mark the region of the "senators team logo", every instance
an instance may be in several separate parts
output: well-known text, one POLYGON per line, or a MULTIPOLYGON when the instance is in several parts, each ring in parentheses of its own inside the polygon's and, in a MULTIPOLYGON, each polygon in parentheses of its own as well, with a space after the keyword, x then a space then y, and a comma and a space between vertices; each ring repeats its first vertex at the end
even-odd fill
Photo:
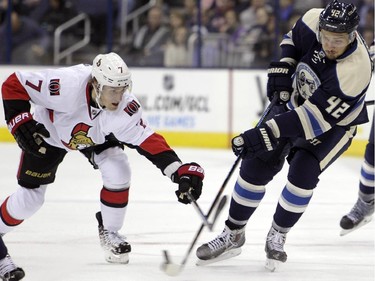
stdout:
POLYGON ((124 110, 129 116, 131 116, 137 112, 140 107, 140 104, 134 100, 132 100, 132 101, 128 103, 124 110))
POLYGON ((49 85, 49 91, 51 96, 61 95, 60 94, 60 79, 51 79, 49 85))
POLYGON ((72 136, 69 142, 69 143, 62 141, 63 144, 70 149, 77 150, 86 148, 94 145, 94 143, 91 138, 87 136, 88 132, 91 127, 91 126, 88 125, 83 123, 78 123, 73 129, 71 135, 72 136))

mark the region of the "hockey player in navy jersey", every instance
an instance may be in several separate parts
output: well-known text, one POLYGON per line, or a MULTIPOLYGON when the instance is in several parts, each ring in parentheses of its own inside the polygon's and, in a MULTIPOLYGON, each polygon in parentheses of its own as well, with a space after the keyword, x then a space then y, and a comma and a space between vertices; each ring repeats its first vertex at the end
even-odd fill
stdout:
POLYGON ((130 71, 121 57, 114 53, 96 55, 92 66, 83 64, 57 69, 48 69, 37 72, 18 71, 9 76, 2 86, 2 94, 6 120, 10 131, 16 140, 22 151, 18 174, 18 188, 14 193, 7 197, 0 207, 0 279, 14 281, 21 280, 26 273, 14 264, 2 239, 4 234, 9 232, 35 213, 42 207, 48 185, 54 182, 57 169, 67 152, 78 150, 89 159, 94 168, 99 169, 103 181, 100 196, 100 210, 97 214, 99 238, 107 262, 124 264, 128 263, 131 246, 119 232, 122 228, 127 207, 131 176, 128 159, 123 150, 124 145, 135 149, 153 163, 162 173, 179 186, 175 192, 179 202, 186 204, 190 203, 190 197, 198 199, 201 193, 204 170, 195 162, 183 164, 175 152, 169 146, 163 137, 152 130, 142 118, 142 107, 137 99, 131 92, 132 81, 130 71), (30 101, 34 106, 33 114, 30 113, 30 101))
MULTIPOLYGON (((374 174, 374 130, 375 120, 373 115, 373 118, 369 137, 368 142, 366 146, 364 158, 361 167, 359 183, 358 198, 355 204, 349 213, 342 217, 340 224, 342 229, 340 235, 342 236, 347 234, 363 226, 371 221, 374 213, 374 193, 375 189, 374 174)), ((373 42, 370 48, 370 55, 374 63, 375 57, 375 42, 373 42)))
POLYGON ((239 254, 245 242, 245 228, 250 218, 259 205, 266 192, 265 187, 282 168, 286 159, 290 163, 286 183, 281 193, 265 243, 266 267, 273 272, 281 262, 287 261, 287 254, 284 247, 288 233, 303 215, 313 195, 314 189, 318 183, 320 174, 324 171, 349 147, 356 132, 356 125, 368 122, 365 102, 365 95, 371 79, 371 62, 366 45, 357 31, 359 16, 355 6, 334 0, 323 9, 310 9, 296 23, 290 32, 285 35, 281 43, 281 59, 270 63, 268 73, 267 94, 270 100, 277 97, 279 106, 275 106, 267 121, 253 129, 247 130, 232 140, 232 148, 235 154, 243 157, 239 174, 233 190, 228 217, 223 232, 211 241, 200 246, 197 250, 198 264, 205 264, 228 258, 239 254))

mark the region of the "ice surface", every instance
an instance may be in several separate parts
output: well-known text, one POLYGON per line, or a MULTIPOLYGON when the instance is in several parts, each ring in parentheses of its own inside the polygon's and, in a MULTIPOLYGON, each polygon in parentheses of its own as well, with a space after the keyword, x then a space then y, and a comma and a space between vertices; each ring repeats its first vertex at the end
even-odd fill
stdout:
MULTIPOLYGON (((101 187, 100 173, 92 169, 88 161, 77 152, 69 153, 59 169, 55 183, 48 188, 45 204, 40 211, 3 238, 15 262, 26 271, 25 281, 108 281, 157 281, 161 280, 196 281, 206 280, 225 281, 231 280, 236 281, 252 280, 257 281, 310 281, 314 280, 331 281, 374 281, 374 222, 370 223, 361 229, 340 238, 339 219, 349 211, 357 199, 359 171, 362 159, 346 157, 340 159, 322 175, 318 186, 307 210, 301 219, 288 235, 285 248, 289 260, 276 272, 267 272, 264 267, 265 260, 264 245, 279 195, 286 181, 287 165, 267 188, 267 192, 261 204, 249 222, 246 231, 247 240, 239 257, 198 268, 195 264, 195 247, 183 271, 176 277, 169 277, 159 269, 163 259, 162 251, 167 249, 174 263, 181 262, 201 223, 198 215, 192 207, 178 203, 174 194, 176 186, 146 159, 133 150, 127 149, 133 173, 130 197, 125 224, 122 230, 132 245, 129 265, 107 264, 99 244, 95 214, 99 207, 99 194, 101 187)), ((236 158, 229 150, 218 150, 175 148, 183 162, 196 161, 205 168, 206 174, 203 193, 198 202, 206 213, 236 158)), ((16 189, 16 175, 19 156, 19 150, 16 144, 0 144, 0 171, 1 185, 0 200, 4 199, 16 189)), ((196 246, 214 238, 222 231, 228 207, 226 206, 213 231, 204 230, 196 246)), ((230 195, 237 172, 231 178, 224 193, 230 195)))

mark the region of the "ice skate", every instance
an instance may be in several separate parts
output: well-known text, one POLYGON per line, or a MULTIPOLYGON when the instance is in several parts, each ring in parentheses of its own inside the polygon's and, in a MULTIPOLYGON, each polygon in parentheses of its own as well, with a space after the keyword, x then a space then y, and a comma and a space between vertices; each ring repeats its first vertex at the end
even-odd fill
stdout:
POLYGON ((26 275, 25 274, 22 268, 16 266, 9 255, 6 256, 6 257, 1 260, 0 261, 0 276, 1 280, 6 281, 17 281, 22 279, 26 275))
POLYGON ((105 260, 110 263, 115 263, 126 264, 129 262, 129 258, 128 254, 131 250, 130 244, 125 241, 125 237, 121 235, 117 232, 113 232, 106 230, 103 226, 102 217, 100 212, 96 213, 96 217, 98 221, 98 228, 99 232, 100 244, 103 249, 105 253, 105 260))
POLYGON ((367 202, 363 201, 360 197, 355 204, 352 209, 347 215, 343 216, 340 222, 340 225, 342 229, 339 236, 343 236, 363 226, 371 221, 374 211, 374 200, 367 202))
POLYGON ((202 245, 197 249, 196 254, 198 258, 196 265, 205 265, 227 259, 237 256, 241 253, 241 246, 243 246, 245 242, 245 229, 244 227, 240 229, 232 230, 225 226, 224 231, 213 240, 209 242, 202 245))
POLYGON ((265 267, 270 271, 274 271, 279 267, 281 263, 284 263, 287 259, 287 255, 283 248, 286 238, 286 233, 285 233, 278 231, 273 227, 272 226, 267 236, 265 248, 265 250, 267 257, 266 263, 265 267))

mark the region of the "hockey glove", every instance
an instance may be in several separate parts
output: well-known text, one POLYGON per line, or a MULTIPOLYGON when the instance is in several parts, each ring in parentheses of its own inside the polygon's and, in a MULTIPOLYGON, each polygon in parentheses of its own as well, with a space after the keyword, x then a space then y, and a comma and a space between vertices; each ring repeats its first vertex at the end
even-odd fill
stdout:
POLYGON ((237 156, 241 155, 242 158, 252 158, 257 156, 263 153, 274 150, 277 144, 277 140, 274 136, 270 128, 266 125, 252 129, 251 129, 232 139, 232 149, 235 155, 237 156))
POLYGON ((119 147, 123 150, 124 150, 124 146, 113 134, 113 133, 108 134, 110 135, 105 136, 105 142, 101 144, 89 147, 79 150, 88 160, 90 163, 94 168, 95 169, 99 169, 99 167, 95 161, 94 154, 98 155, 107 149, 114 147, 119 147))
POLYGON ((286 62, 271 62, 268 69, 267 95, 268 99, 272 101, 274 96, 277 95, 278 101, 279 104, 283 104, 287 103, 290 99, 290 94, 293 90, 292 84, 293 82, 292 76, 295 70, 293 66, 286 62))
POLYGON ((42 137, 47 138, 51 136, 43 124, 36 122, 32 117, 31 112, 23 112, 12 118, 8 124, 8 128, 14 137, 19 147, 24 151, 32 154, 38 157, 43 157, 46 153, 46 144, 42 137))
POLYGON ((193 163, 182 164, 178 169, 172 176, 172 181, 179 184, 178 188, 179 189, 175 191, 178 201, 184 204, 189 204, 190 201, 187 195, 188 191, 196 201, 200 197, 202 190, 204 175, 204 170, 199 164, 192 162, 193 163))

